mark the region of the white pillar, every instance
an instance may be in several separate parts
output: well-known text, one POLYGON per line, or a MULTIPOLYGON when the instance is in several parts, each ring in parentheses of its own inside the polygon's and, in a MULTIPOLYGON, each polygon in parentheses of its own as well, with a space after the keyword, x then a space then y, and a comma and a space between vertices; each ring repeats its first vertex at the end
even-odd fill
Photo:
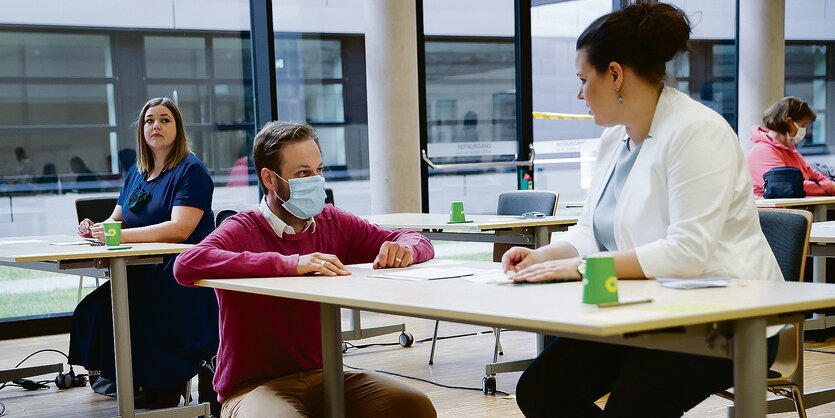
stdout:
POLYGON ((416 28, 416 6, 414 1, 402 0, 365 0, 367 30, 365 38, 368 112, 369 156, 372 213, 421 212, 419 129, 416 28))
POLYGON ((750 131, 753 125, 762 123, 762 113, 767 107, 784 96, 785 65, 785 0, 739 0, 739 61, 738 134, 743 148, 746 152, 751 148, 750 131))

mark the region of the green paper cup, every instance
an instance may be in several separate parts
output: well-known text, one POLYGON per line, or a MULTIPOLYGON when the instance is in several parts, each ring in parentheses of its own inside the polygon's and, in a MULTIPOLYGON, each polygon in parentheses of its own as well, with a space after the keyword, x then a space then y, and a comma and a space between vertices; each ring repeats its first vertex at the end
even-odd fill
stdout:
POLYGON ((593 257, 586 259, 586 269, 583 280, 583 303, 588 304, 594 304, 618 302, 618 288, 617 279, 615 273, 614 261, 612 257, 593 257))
POLYGON ((451 202, 450 215, 449 222, 456 223, 466 222, 465 216, 464 209, 462 201, 457 201, 455 202, 451 202))
POLYGON ((107 222, 103 224, 106 246, 117 246, 121 244, 121 222, 107 222))

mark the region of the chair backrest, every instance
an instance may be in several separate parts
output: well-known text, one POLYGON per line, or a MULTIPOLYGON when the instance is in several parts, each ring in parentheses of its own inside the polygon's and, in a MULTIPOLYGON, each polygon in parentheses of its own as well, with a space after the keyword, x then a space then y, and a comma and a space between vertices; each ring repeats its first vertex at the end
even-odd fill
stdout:
POLYGON ((334 200, 333 190, 329 188, 326 188, 325 191, 326 195, 325 202, 326 204, 329 203, 333 205, 335 205, 334 200))
POLYGON ((84 198, 76 199, 75 204, 79 224, 83 219, 88 218, 94 222, 100 222, 108 219, 111 215, 117 203, 117 197, 97 197, 95 198, 84 198))
POLYGON ((218 227, 223 221, 232 216, 237 214, 238 212, 236 210, 228 209, 223 209, 218 212, 215 218, 215 227, 218 227))
POLYGON ((808 245, 812 219, 811 213, 803 210, 779 209, 759 209, 759 217, 761 228, 776 259, 786 281, 803 281, 806 259, 808 254, 808 245))
MULTIPOLYGON (((786 209, 759 209, 759 220, 763 232, 783 274, 785 281, 802 281, 805 268, 805 263, 808 253, 808 246, 812 220, 812 215, 809 211, 786 209)), ((788 382, 798 383, 802 381, 802 352, 803 348, 802 323, 794 323, 782 330, 779 335, 779 345, 776 359, 769 373, 777 372, 775 377, 769 376, 769 382, 779 385, 788 382)))
POLYGON ((520 215, 527 212, 540 212, 549 216, 555 215, 558 201, 558 193, 550 191, 530 190, 522 190, 502 193, 498 196, 497 215, 520 215))

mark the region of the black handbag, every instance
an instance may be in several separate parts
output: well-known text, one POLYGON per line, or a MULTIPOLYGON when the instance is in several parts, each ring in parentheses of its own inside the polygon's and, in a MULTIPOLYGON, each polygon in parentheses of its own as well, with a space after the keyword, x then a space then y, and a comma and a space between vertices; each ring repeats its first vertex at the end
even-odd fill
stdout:
POLYGON ((800 168, 788 167, 776 167, 769 170, 763 175, 764 184, 763 187, 763 198, 801 198, 806 197, 804 186, 804 178, 800 168))

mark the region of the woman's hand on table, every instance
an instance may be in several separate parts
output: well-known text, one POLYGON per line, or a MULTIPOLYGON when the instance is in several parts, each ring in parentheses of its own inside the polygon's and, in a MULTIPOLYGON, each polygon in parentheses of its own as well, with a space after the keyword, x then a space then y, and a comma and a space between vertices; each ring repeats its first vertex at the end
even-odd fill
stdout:
POLYGON ((90 229, 91 237, 101 242, 105 242, 104 228, 102 223, 95 223, 90 226, 90 229))
POLYGON ((525 283, 523 282, 533 283, 563 281, 575 281, 583 279, 577 269, 580 258, 570 258, 569 259, 549 260, 531 265, 518 271, 509 277, 516 283, 525 283))
POLYGON ((511 273, 518 272, 534 264, 546 261, 546 258, 539 252, 529 248, 523 247, 512 247, 502 255, 502 266, 505 273, 511 273))
POLYGON ((93 238, 92 234, 91 229, 94 224, 90 219, 86 218, 80 222, 77 229, 78 235, 85 238, 93 238))

